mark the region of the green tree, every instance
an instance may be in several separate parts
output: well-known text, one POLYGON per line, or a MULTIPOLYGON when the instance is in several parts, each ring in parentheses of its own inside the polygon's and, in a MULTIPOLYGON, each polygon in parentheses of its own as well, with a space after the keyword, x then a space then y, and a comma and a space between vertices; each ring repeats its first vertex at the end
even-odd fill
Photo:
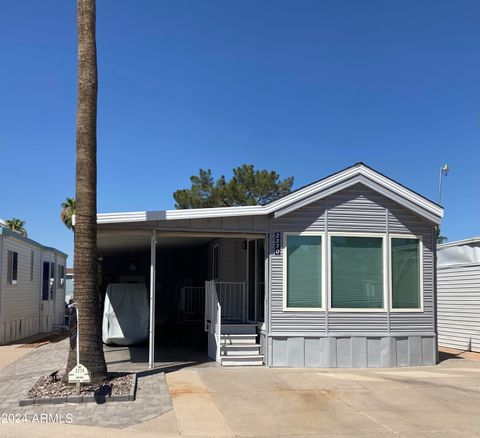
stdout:
POLYGON ((71 198, 67 197, 65 202, 61 202, 61 208, 60 217, 62 221, 68 229, 72 229, 73 227, 72 219, 73 217, 76 213, 76 202, 75 198, 71 198))
POLYGON ((210 170, 200 169, 199 174, 190 177, 191 188, 174 191, 175 208, 179 209, 221 207, 253 205, 264 205, 289 193, 294 181, 294 177, 289 177, 282 180, 277 172, 265 170, 255 170, 253 165, 244 164, 234 169, 232 178, 227 182, 223 175, 215 181, 210 170))
POLYGON ((437 240, 437 244, 447 243, 448 239, 447 237, 442 235, 440 227, 437 226, 436 229, 437 240))
MULTIPOLYGON (((95 0, 77 0, 78 65, 78 87, 76 129, 76 217, 74 239, 74 270, 75 274, 74 291, 74 300, 77 304, 80 318, 78 322, 80 334, 80 362, 89 369, 93 381, 100 381, 106 376, 107 370, 102 341, 102 332, 100 298, 97 286, 97 224, 96 220, 97 210, 96 206, 97 194, 97 165, 96 161, 97 143, 96 132, 98 79, 95 28, 96 24, 96 7, 95 0)), ((66 369, 67 373, 76 365, 76 352, 70 348, 66 369)))
POLYGON ((16 218, 15 218, 10 219, 5 221, 6 225, 9 229, 17 232, 26 237, 27 237, 27 232, 24 226, 26 222, 20 219, 16 218))

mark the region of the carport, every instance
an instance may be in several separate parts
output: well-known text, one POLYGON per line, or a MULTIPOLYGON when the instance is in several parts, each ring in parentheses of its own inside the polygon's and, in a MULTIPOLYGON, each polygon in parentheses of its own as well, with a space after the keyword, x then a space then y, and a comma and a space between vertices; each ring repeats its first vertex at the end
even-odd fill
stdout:
MULTIPOLYGON (((264 242, 267 230, 262 217, 208 218, 198 217, 186 219, 166 219, 168 212, 146 212, 140 213, 98 214, 98 249, 100 289, 104 298, 108 283, 145 283, 149 292, 149 326, 148 359, 149 368, 155 368, 155 345, 159 343, 180 346, 190 342, 190 346, 201 347, 206 353, 210 326, 205 317, 206 282, 210 282, 218 288, 218 295, 224 297, 222 320, 229 318, 229 322, 251 324, 264 323, 264 270, 259 274, 251 270, 257 263, 249 263, 249 255, 256 254, 257 240, 264 242), (248 281, 254 275, 257 282, 248 281)), ((180 216, 185 215, 190 211, 179 211, 180 216)), ((208 209, 207 215, 211 215, 213 209, 208 209)))

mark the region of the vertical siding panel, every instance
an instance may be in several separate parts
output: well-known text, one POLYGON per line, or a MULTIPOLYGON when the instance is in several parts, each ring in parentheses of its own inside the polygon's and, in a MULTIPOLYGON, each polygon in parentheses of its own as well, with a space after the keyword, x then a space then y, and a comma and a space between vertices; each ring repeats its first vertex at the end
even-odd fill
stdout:
POLYGON ((439 345, 452 348, 480 352, 480 263, 460 266, 442 267, 438 269, 437 274, 438 327, 439 345))

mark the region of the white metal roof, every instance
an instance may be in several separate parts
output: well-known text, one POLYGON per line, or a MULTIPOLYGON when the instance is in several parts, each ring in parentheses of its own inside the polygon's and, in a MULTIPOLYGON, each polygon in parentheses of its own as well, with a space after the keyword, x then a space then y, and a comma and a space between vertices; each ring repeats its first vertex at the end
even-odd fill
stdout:
POLYGON ((277 200, 263 206, 248 206, 190 209, 176 210, 149 211, 97 214, 97 220, 99 224, 105 224, 167 220, 230 217, 274 214, 276 218, 355 184, 362 184, 382 194, 431 221, 438 224, 443 216, 443 208, 437 204, 396 182, 362 163, 358 163, 350 167, 297 190, 277 200))
POLYGON ((469 245, 476 246, 474 245, 480 246, 480 236, 478 237, 474 237, 466 239, 449 242, 437 245, 437 249, 440 249, 452 247, 465 245, 469 245))

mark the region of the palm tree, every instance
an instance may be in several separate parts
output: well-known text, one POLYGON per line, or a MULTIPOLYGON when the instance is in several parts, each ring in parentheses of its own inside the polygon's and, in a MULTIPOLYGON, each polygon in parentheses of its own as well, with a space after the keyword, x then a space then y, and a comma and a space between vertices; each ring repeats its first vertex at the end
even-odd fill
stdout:
POLYGON ((62 221, 68 229, 70 229, 74 228, 72 223, 72 219, 73 217, 76 213, 76 202, 75 198, 71 198, 67 197, 65 202, 61 202, 61 207, 62 209, 60 213, 60 217, 62 221))
POLYGON ((17 218, 13 218, 5 221, 6 225, 10 230, 15 231, 26 237, 27 237, 27 232, 24 226, 26 222, 17 218))
MULTIPOLYGON (((96 137, 97 101, 98 81, 97 70, 95 24, 96 26, 96 7, 95 0, 77 0, 78 65, 78 93, 76 127, 76 216, 74 239, 74 270, 75 274, 74 299, 79 310, 80 354, 80 362, 90 370, 92 380, 99 381, 106 377, 107 369, 103 350, 100 299, 97 284, 97 247, 96 198, 97 192, 96 137)), ((70 349, 67 365, 67 374, 76 364, 76 352, 70 349)))

